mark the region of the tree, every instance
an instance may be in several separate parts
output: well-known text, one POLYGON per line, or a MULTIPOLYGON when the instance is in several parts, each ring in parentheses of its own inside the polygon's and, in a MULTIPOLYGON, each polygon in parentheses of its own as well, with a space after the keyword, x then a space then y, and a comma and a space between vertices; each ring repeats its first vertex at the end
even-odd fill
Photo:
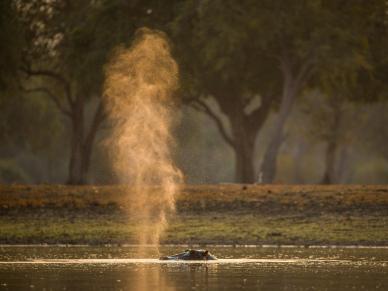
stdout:
POLYGON ((50 2, 44 1, 21 1, 18 7, 21 18, 24 24, 27 45, 25 51, 21 70, 26 76, 28 82, 24 82, 23 89, 25 93, 38 93, 50 99, 56 105, 59 112, 70 121, 71 134, 68 184, 81 184, 86 182, 86 176, 88 171, 92 147, 97 131, 104 119, 101 100, 99 101, 92 118, 90 125, 86 128, 85 111, 87 101, 93 98, 98 98, 102 76, 102 68, 105 47, 99 37, 91 37, 87 35, 92 31, 92 25, 97 24, 95 7, 89 5, 88 1, 78 1, 74 3, 55 1, 50 2), (39 87, 35 85, 37 79, 41 80, 39 87))
POLYGON ((278 96, 278 85, 279 81, 274 71, 276 60, 267 56, 258 48, 257 37, 252 27, 255 20, 247 14, 252 5, 244 6, 240 3, 235 1, 186 1, 180 5, 178 15, 173 24, 171 30, 172 37, 175 43, 175 52, 181 67, 183 84, 182 91, 185 102, 197 109, 202 111, 214 120, 224 140, 234 150, 236 161, 236 181, 244 183, 252 183, 257 179, 254 167, 254 148, 257 136, 278 96), (213 99, 220 110, 222 115, 210 104, 213 99))
POLYGON ((18 70, 19 61, 23 44, 22 39, 19 37, 21 28, 17 16, 17 12, 12 0, 5 0, 0 3, 0 41, 2 45, 0 47, 0 94, 3 94, 7 91, 9 91, 17 87, 15 82, 18 70))
POLYGON ((46 1, 42 0, 28 1, 18 1, 18 8, 20 16, 24 24, 26 44, 23 61, 21 69, 29 81, 25 83, 23 88, 26 93, 38 93, 50 99, 69 123, 70 133, 70 151, 67 184, 81 184, 86 183, 94 143, 98 132, 105 119, 104 106, 101 96, 104 76, 104 65, 113 47, 121 43, 127 44, 131 39, 136 28, 145 23, 153 21, 153 15, 161 16, 156 13, 152 14, 153 1, 94 1, 90 0, 74 1, 46 1), (40 86, 27 86, 36 83, 37 77, 42 81, 40 86))
MULTIPOLYGON (((321 75, 341 77, 345 79, 357 75, 359 68, 367 70, 369 66, 366 61, 368 52, 367 37, 368 28, 366 14, 371 11, 370 4, 361 1, 354 3, 331 1, 306 1, 293 6, 289 4, 286 8, 289 16, 285 17, 280 34, 281 38, 277 40, 282 44, 277 54, 281 62, 283 77, 283 90, 278 117, 270 142, 264 157, 261 169, 264 182, 272 182, 276 173, 276 160, 284 135, 284 127, 296 98, 302 91, 307 84, 316 81, 315 86, 324 90, 321 75)), ((331 168, 334 148, 332 143, 329 143, 327 155, 328 168, 331 168)), ((335 116, 341 113, 335 110, 335 116)), ((339 81, 335 79, 334 83, 339 81)))
POLYGON ((359 39, 354 27, 350 27, 346 13, 359 13, 366 4, 360 2, 356 5, 334 1, 315 1, 281 2, 265 0, 259 2, 251 0, 241 1, 189 1, 181 5, 181 11, 173 27, 178 57, 182 65, 186 80, 190 83, 184 90, 190 93, 191 104, 202 110, 215 120, 225 141, 234 149, 236 157, 236 179, 240 182, 254 182, 256 177, 253 165, 254 155, 253 150, 257 135, 272 108, 278 108, 278 116, 261 167, 264 182, 272 182, 276 172, 276 159, 284 137, 284 127, 296 98, 323 64, 329 62, 334 65, 344 59, 354 58, 358 48, 363 39, 359 39), (230 131, 222 120, 206 102, 209 98, 215 99, 222 112, 227 118, 230 125, 230 131))
POLYGON ((51 143, 55 136, 54 132, 60 130, 55 115, 51 112, 52 108, 44 100, 40 100, 35 94, 26 97, 20 89, 20 74, 19 69, 23 48, 25 44, 22 37, 23 33, 23 28, 19 18, 17 8, 14 2, 10 0, 1 1, 0 8, 2 12, 0 16, 0 40, 2 44, 0 51, 0 109, 1 113, 0 118, 0 138, 3 157, 0 154, 0 159, 4 158, 9 159, 16 151, 21 149, 34 152, 41 150, 51 143), (41 131, 36 129, 41 127, 41 131))
POLYGON ((346 95, 341 95, 339 90, 331 94, 325 94, 321 92, 317 92, 306 94, 300 99, 299 105, 303 114, 302 119, 304 123, 303 128, 298 130, 308 139, 314 142, 323 142, 326 147, 323 152, 324 166, 323 174, 320 183, 327 184, 340 183, 343 177, 344 167, 349 148, 356 142, 357 130, 362 126, 364 119, 364 115, 360 107, 350 101, 350 97, 346 95), (353 123, 356 118, 358 120, 357 124, 353 123))
POLYGON ((319 111, 313 110, 311 116, 320 126, 316 130, 319 134, 320 139, 328 142, 325 154, 325 171, 321 182, 325 184, 338 182, 338 172, 335 167, 337 148, 346 140, 348 144, 357 128, 362 126, 362 116, 361 111, 357 109, 355 102, 362 106, 367 102, 376 102, 384 94, 383 85, 386 81, 386 75, 381 72, 386 65, 385 48, 386 48, 385 37, 380 41, 381 36, 387 35, 386 11, 387 7, 385 1, 372 1, 367 6, 353 7, 340 11, 352 25, 352 29, 358 31, 352 36, 358 40, 358 46, 354 47, 352 54, 333 65, 331 62, 322 65, 316 77, 317 85, 325 95, 324 101, 319 111), (356 118, 358 120, 357 124, 353 123, 356 118))

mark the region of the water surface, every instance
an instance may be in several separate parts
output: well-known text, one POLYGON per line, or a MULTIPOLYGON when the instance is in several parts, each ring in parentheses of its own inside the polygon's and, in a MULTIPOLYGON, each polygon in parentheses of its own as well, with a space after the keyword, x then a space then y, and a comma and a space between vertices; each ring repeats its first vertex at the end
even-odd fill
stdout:
POLYGON ((280 248, 237 248, 213 247, 208 249, 221 259, 202 263, 194 262, 179 262, 159 261, 156 257, 182 251, 182 247, 161 247, 160 254, 153 248, 145 248, 141 255, 135 247, 0 247, 0 290, 240 290, 388 290, 388 249, 358 249, 338 248, 332 249, 280 248))

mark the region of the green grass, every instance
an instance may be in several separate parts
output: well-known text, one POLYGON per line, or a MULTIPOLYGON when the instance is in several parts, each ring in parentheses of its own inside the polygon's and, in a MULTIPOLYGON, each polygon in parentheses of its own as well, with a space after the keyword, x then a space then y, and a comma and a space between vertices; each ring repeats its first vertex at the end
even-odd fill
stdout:
MULTIPOLYGON (((388 245, 388 186, 250 186, 246 189, 236 185, 215 186, 190 186, 183 189, 183 193, 177 201, 178 211, 162 238, 162 243, 203 243, 226 244, 351 244, 388 245)), ((139 227, 126 211, 128 189, 123 187, 88 187, 44 186, 1 186, 0 191, 0 244, 59 243, 77 244, 136 243, 136 233, 140 232, 139 227)))
MULTIPOLYGON (((333 215, 306 218, 302 217, 282 216, 273 217, 248 214, 241 214, 237 217, 231 213, 210 213, 199 215, 180 215, 173 220, 162 239, 163 243, 204 243, 227 244, 368 244, 388 244, 388 217, 364 216, 360 217, 356 216, 348 217, 333 215)), ((71 221, 58 219, 54 217, 42 219, 21 216, 17 219, 5 218, 0 218, 0 237, 3 243, 78 243, 95 244, 118 243, 136 243, 136 236, 137 226, 129 221, 127 222, 115 219, 97 218, 77 218, 71 221)))
POLYGON ((213 215, 191 216, 184 216, 180 217, 179 222, 171 225, 167 235, 168 240, 184 241, 188 238, 194 242, 202 242, 217 243, 221 242, 232 243, 261 244, 265 243, 276 244, 357 244, 363 243, 368 244, 388 244, 388 217, 363 216, 361 217, 346 217, 338 215, 328 215, 316 217, 268 216, 264 216, 248 214, 241 214, 237 217, 231 214, 225 213, 220 214, 214 213, 213 215))

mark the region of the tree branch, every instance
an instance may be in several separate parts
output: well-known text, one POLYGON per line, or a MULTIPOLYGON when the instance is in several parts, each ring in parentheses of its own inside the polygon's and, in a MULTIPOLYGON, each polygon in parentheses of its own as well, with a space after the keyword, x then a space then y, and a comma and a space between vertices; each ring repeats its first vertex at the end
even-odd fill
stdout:
POLYGON ((91 146, 93 142, 97 132, 102 122, 105 120, 106 116, 103 109, 103 102, 101 99, 100 101, 95 112, 91 125, 86 138, 84 142, 84 146, 86 147, 90 147, 91 146))
POLYGON ((198 105, 197 109, 198 109, 205 113, 214 120, 221 134, 224 139, 230 146, 234 148, 235 144, 232 138, 229 136, 223 123, 219 116, 213 111, 207 103, 199 99, 195 99, 191 101, 195 102, 194 103, 194 105, 198 105))
POLYGON ((292 63, 286 49, 283 49, 282 57, 279 57, 280 65, 281 69, 283 73, 285 82, 292 83, 292 89, 296 92, 301 88, 303 84, 310 76, 313 70, 316 59, 316 55, 315 51, 316 46, 312 46, 308 54, 306 55, 305 60, 298 69, 297 68, 295 73, 295 67, 292 63))
POLYGON ((269 113, 272 105, 275 99, 275 96, 267 96, 266 98, 262 97, 261 98, 261 105, 249 114, 248 119, 249 117, 249 123, 253 128, 254 129, 259 129, 263 125, 266 120, 269 113))
POLYGON ((307 59, 301 67, 301 68, 298 73, 295 81, 295 85, 296 85, 298 89, 310 76, 314 67, 315 59, 312 55, 311 57, 307 59))
POLYGON ((31 68, 27 67, 22 67, 21 70, 29 76, 42 76, 51 78, 62 84, 64 88, 66 97, 70 107, 72 108, 74 105, 74 100, 72 99, 70 83, 61 75, 55 72, 48 70, 32 70, 31 68))
POLYGON ((59 98, 48 89, 44 87, 39 87, 35 88, 29 89, 22 88, 23 91, 27 93, 34 93, 38 92, 46 94, 55 104, 60 111, 65 115, 69 117, 71 117, 71 112, 61 103, 59 98))

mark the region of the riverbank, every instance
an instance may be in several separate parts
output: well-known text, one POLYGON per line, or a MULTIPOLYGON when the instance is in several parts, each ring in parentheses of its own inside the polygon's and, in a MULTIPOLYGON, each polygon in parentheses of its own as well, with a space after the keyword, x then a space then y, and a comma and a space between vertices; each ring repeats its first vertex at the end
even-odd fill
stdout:
MULTIPOLYGON (((177 212, 161 242, 165 244, 203 244, 302 245, 388 245, 388 186, 338 185, 323 186, 317 185, 297 186, 277 185, 206 185, 194 186, 190 185, 183 188, 182 193, 177 200, 177 212)), ((0 187, 0 244, 130 244, 135 243, 136 224, 127 212, 129 200, 127 194, 131 189, 120 186, 65 186, 55 185, 33 186, 4 186, 0 187)), ((155 199, 157 199, 157 189, 155 189, 155 199)))

